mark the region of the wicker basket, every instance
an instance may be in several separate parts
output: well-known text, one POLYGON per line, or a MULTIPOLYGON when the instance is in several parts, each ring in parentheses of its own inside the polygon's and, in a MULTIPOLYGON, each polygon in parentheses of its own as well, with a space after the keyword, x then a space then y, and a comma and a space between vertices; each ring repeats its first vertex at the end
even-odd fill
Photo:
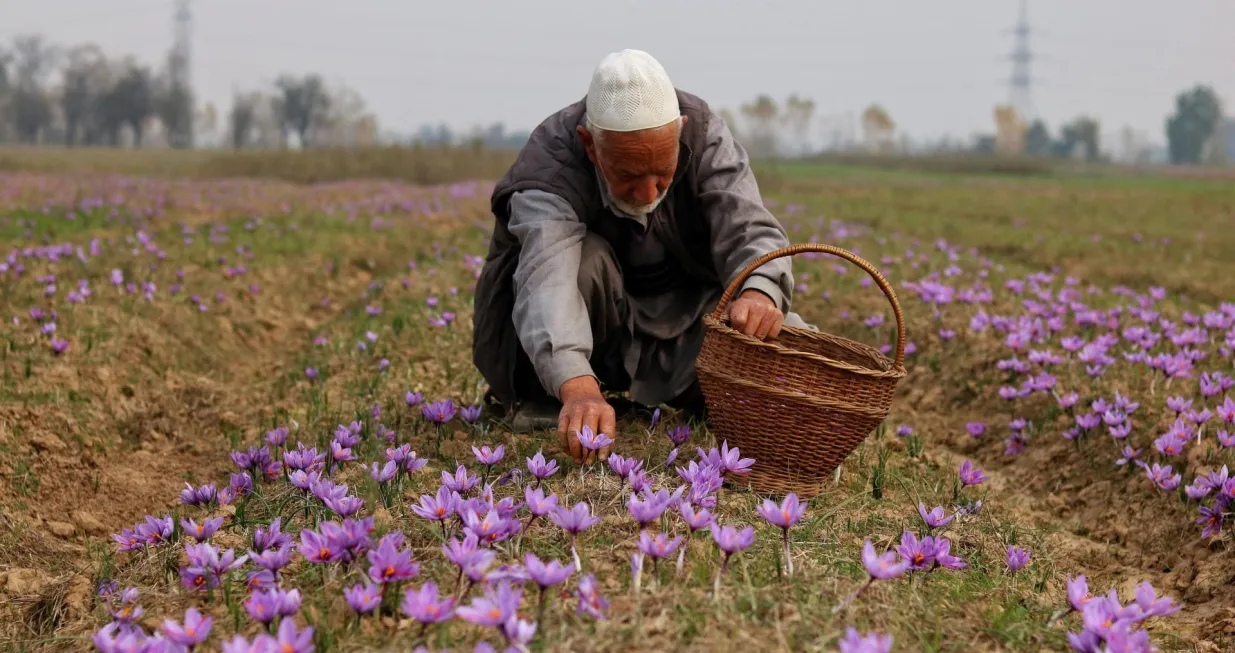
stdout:
POLYGON ((902 310, 890 284, 869 262, 846 250, 822 244, 797 244, 765 254, 746 267, 724 292, 714 311, 703 318, 707 331, 696 368, 709 413, 709 420, 719 439, 740 448, 743 456, 756 459, 751 471, 744 479, 759 493, 776 494, 795 492, 803 498, 819 494, 824 482, 844 460, 886 417, 896 385, 907 374, 902 364, 906 339, 902 310), (843 258, 864 270, 877 284, 892 305, 898 333, 894 362, 872 347, 834 335, 784 326, 778 338, 765 342, 730 329, 726 311, 737 290, 755 270, 774 259, 808 252, 824 253, 843 258))

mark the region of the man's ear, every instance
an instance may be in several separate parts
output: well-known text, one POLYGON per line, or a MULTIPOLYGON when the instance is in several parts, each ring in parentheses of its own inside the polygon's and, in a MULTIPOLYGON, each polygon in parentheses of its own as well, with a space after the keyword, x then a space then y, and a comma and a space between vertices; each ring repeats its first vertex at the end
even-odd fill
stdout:
POLYGON ((597 155, 593 135, 583 125, 577 127, 577 133, 585 149, 585 151, 589 159, 593 164, 597 164, 597 155))

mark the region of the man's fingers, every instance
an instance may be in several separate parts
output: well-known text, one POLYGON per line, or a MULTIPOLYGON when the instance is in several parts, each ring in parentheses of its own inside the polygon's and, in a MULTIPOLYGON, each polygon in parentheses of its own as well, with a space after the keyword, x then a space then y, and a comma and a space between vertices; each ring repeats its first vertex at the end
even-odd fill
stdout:
POLYGON ((773 310, 765 309, 764 313, 761 317, 760 324, 755 336, 761 340, 766 340, 773 329, 778 326, 778 312, 773 312, 773 310))
MULTIPOLYGON (((595 435, 601 433, 601 417, 602 409, 594 403, 588 406, 585 415, 584 424, 588 426, 595 435)), ((586 450, 584 461, 587 465, 595 461, 596 453, 594 450, 586 450)))
POLYGON ((730 304, 729 310, 730 316, 730 321, 732 328, 741 332, 746 324, 749 316, 749 310, 750 308, 748 303, 739 299, 730 304))
POLYGON ((744 334, 750 336, 755 336, 758 332, 764 317, 763 311, 757 308, 752 308, 749 312, 745 325, 740 331, 744 334))
MULTIPOLYGON (((606 406, 602 411, 600 417, 600 432, 605 434, 616 441, 616 425, 615 412, 611 406, 606 406)), ((612 448, 612 445, 602 448, 599 454, 600 460, 607 460, 612 448)))
POLYGON ((582 449, 577 437, 582 428, 583 422, 583 414, 577 407, 571 411, 567 432, 569 452, 573 459, 577 464, 582 462, 582 457, 581 453, 582 449))
POLYGON ((784 323, 784 319, 783 314, 774 315, 773 327, 769 332, 766 339, 774 339, 779 336, 784 323))

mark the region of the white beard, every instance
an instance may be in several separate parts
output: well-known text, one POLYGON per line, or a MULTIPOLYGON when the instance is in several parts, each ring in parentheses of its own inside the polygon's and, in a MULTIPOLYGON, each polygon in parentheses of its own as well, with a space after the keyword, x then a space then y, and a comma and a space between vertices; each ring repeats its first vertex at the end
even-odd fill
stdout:
POLYGON ((640 206, 632 205, 616 198, 609 194, 609 200, 616 208, 633 217, 645 217, 651 214, 661 203, 667 195, 667 189, 659 194, 651 203, 640 206))

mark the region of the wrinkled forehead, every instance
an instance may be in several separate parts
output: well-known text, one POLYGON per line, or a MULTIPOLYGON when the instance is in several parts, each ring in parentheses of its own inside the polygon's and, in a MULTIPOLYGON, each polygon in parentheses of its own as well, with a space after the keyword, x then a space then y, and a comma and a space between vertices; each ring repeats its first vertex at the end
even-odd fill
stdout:
POLYGON ((658 128, 627 132, 605 132, 597 147, 607 167, 621 173, 636 174, 671 174, 676 165, 679 148, 679 130, 676 124, 658 128))

